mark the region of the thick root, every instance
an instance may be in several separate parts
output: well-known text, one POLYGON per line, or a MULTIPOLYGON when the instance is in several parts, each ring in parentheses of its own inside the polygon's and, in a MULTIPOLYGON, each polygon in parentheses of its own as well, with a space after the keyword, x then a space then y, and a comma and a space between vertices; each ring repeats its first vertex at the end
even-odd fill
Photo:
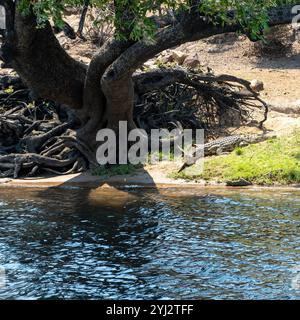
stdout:
POLYGON ((181 68, 167 69, 158 69, 143 73, 135 74, 134 78, 136 91, 138 94, 138 99, 135 111, 135 118, 138 125, 148 130, 152 128, 169 128, 174 121, 180 121, 183 127, 194 128, 203 128, 209 130, 215 127, 224 127, 246 125, 250 123, 256 122, 258 127, 262 127, 268 116, 268 105, 259 97, 259 93, 252 90, 250 82, 230 75, 214 75, 210 70, 206 73, 201 73, 181 68))
POLYGON ((62 107, 52 102, 40 100, 33 101, 31 97, 32 93, 24 86, 18 77, 10 77, 6 76, 0 79, 0 84, 2 91, 0 91, 0 177, 13 177, 26 176, 30 177, 46 174, 44 173, 61 174, 80 172, 88 169, 90 163, 89 154, 85 155, 85 150, 82 142, 76 140, 76 134, 72 129, 76 128, 76 120, 73 114, 71 114, 62 107))

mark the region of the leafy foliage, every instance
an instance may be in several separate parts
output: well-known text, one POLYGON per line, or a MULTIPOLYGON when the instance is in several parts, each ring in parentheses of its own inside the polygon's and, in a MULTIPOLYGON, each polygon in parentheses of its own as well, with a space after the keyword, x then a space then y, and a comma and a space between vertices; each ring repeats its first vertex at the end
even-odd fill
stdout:
MULTIPOLYGON (((91 0, 91 5, 103 8, 110 6, 115 7, 115 14, 106 18, 114 21, 114 24, 130 30, 129 38, 133 40, 137 40, 145 37, 153 33, 155 27, 152 21, 149 17, 153 12, 165 12, 168 10, 172 10, 176 12, 184 10, 191 10, 191 8, 197 6, 201 14, 208 16, 217 23, 239 23, 254 37, 258 35, 262 29, 267 28, 267 9, 271 7, 296 2, 293 0, 204 0, 200 1, 186 0, 117 0, 113 1, 109 0, 91 0), (129 12, 131 19, 124 19, 124 11, 129 12), (232 9, 235 13, 234 16, 228 14, 232 9)), ((29 14, 31 6, 34 12, 37 16, 39 25, 42 26, 50 17, 58 25, 62 23, 62 14, 65 6, 82 6, 85 0, 19 0, 19 9, 25 14, 29 14)), ((121 33, 117 36, 124 37, 121 33)))

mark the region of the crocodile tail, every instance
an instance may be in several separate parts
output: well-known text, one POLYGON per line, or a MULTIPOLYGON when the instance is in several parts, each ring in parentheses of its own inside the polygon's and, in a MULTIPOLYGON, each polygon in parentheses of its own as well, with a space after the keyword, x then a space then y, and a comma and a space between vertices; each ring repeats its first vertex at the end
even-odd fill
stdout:
POLYGON ((189 165, 186 163, 184 163, 180 169, 179 168, 178 173, 180 173, 186 169, 186 168, 190 166, 191 165, 189 165))

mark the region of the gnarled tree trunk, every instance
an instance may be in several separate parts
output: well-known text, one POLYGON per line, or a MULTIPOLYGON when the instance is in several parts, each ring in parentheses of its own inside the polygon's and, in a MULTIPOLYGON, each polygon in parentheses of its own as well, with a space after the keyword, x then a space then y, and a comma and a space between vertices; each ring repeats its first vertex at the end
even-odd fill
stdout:
MULTIPOLYGON (((153 42, 139 41, 121 41, 114 39, 109 40, 94 56, 89 66, 84 65, 71 58, 60 45, 53 32, 49 22, 44 28, 37 28, 36 18, 33 13, 25 16, 19 12, 12 1, 0 0, 0 5, 5 5, 7 17, 7 27, 5 41, 2 47, 1 57, 6 62, 10 62, 26 84, 37 94, 41 97, 53 100, 64 105, 73 110, 80 122, 77 132, 77 138, 85 143, 94 156, 97 145, 96 140, 97 131, 102 128, 111 128, 117 132, 119 121, 128 121, 129 129, 136 127, 133 120, 134 94, 135 84, 133 74, 142 64, 162 51, 189 41, 203 39, 213 35, 242 30, 240 25, 221 25, 214 24, 204 16, 200 15, 197 9, 180 13, 171 24, 162 23, 163 28, 157 30, 153 42)), ((277 10, 270 11, 270 25, 290 23, 292 16, 290 11, 291 5, 277 10)), ((130 19, 130 12, 126 12, 126 8, 119 8, 124 14, 124 20, 130 19)), ((126 34, 129 30, 121 30, 126 34)), ((166 21, 171 20, 166 16, 166 21)))

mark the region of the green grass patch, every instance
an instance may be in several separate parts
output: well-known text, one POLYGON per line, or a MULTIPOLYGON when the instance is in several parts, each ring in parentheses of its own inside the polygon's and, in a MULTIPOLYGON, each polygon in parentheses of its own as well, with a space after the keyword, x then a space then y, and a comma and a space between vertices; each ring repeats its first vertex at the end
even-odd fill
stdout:
POLYGON ((98 176, 104 176, 108 177, 120 175, 134 174, 138 170, 142 168, 144 166, 141 164, 137 165, 129 164, 124 164, 120 165, 102 166, 101 166, 97 168, 92 171, 92 174, 98 176))
POLYGON ((197 169, 197 165, 186 169, 185 171, 179 174, 175 173, 171 174, 173 178, 181 178, 189 180, 202 179, 209 181, 215 181, 222 182, 238 180, 242 178, 255 184, 264 185, 300 183, 300 132, 296 132, 288 137, 283 137, 275 139, 271 139, 262 143, 254 144, 244 148, 238 148, 228 155, 210 158, 205 159, 203 174, 197 169))

